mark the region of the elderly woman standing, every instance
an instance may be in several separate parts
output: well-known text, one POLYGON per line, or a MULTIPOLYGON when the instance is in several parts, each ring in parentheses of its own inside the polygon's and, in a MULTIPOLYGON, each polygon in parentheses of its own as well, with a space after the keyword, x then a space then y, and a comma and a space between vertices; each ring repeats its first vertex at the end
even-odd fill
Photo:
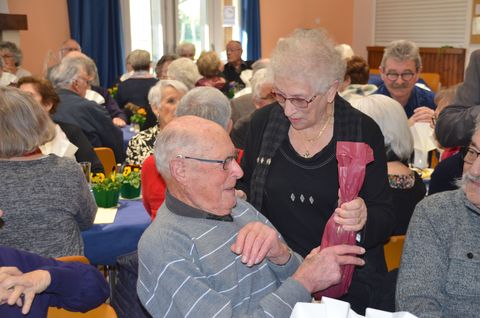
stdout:
POLYGON ((83 243, 80 231, 89 228, 93 223, 97 208, 89 189, 84 175, 79 165, 72 159, 42 154, 38 147, 55 137, 55 127, 49 116, 35 100, 27 94, 15 88, 0 88, 0 174, 2 178, 0 185, 0 207, 4 212, 3 219, 5 223, 0 229, 0 241, 2 245, 36 253, 46 257, 54 257, 83 254, 83 243))
POLYGON ((271 59, 274 92, 277 102, 258 110, 251 119, 242 165, 245 175, 237 187, 246 193, 249 201, 270 220, 283 236, 290 247, 304 257, 310 250, 320 245, 326 222, 334 213, 334 220, 346 230, 358 232, 357 243, 367 249, 365 256, 366 264, 363 268, 356 268, 349 291, 342 299, 349 302, 357 313, 363 313, 367 306, 376 307, 376 292, 387 271, 383 251, 383 244, 390 235, 394 225, 394 218, 391 208, 391 197, 388 186, 385 152, 382 134, 373 120, 354 109, 336 93, 345 72, 345 64, 324 31, 316 29, 312 30, 297 30, 290 36, 279 41, 271 59), (335 155, 337 141, 351 141, 367 143, 374 151, 374 161, 366 167, 365 180, 357 198, 338 207, 339 180, 335 155))
POLYGON ((128 164, 133 164, 142 165, 144 160, 153 153, 153 149, 157 133, 169 122, 172 120, 175 115, 176 106, 184 94, 186 94, 188 90, 184 84, 175 80, 161 80, 154 86, 150 90, 148 94, 148 99, 152 110, 156 117, 158 124, 137 134, 129 141, 126 154, 127 155, 126 162, 128 164))

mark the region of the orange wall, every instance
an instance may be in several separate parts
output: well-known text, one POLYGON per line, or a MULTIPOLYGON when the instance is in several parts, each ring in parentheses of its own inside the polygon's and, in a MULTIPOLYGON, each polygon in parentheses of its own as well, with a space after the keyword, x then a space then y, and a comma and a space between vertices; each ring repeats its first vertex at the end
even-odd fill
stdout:
POLYGON ((67 4, 67 0, 8 0, 9 12, 13 14, 26 14, 28 22, 28 31, 20 31, 20 47, 23 53, 23 67, 36 75, 41 75, 44 69, 44 65, 49 51, 53 52, 55 59, 58 55, 58 51, 63 41, 70 37, 68 18, 67 4))
POLYGON ((275 46, 278 39, 288 35, 296 28, 311 28, 322 27, 326 29, 334 40, 338 43, 346 43, 351 45, 353 36, 354 0, 298 0, 294 1, 288 0, 260 0, 260 8, 262 57, 268 57, 275 46))
MULTIPOLYGON (((268 57, 275 46, 278 39, 288 35, 296 28, 309 28, 322 27, 327 29, 331 37, 338 43, 346 43, 352 45, 354 16, 354 0, 341 0, 337 1, 329 0, 260 0, 262 51, 262 57, 268 57)), ((35 74, 41 75, 50 50, 56 58, 58 50, 62 42, 69 37, 68 13, 66 0, 8 0, 9 12, 15 14, 27 14, 29 31, 20 31, 20 45, 24 56, 23 67, 35 74)))

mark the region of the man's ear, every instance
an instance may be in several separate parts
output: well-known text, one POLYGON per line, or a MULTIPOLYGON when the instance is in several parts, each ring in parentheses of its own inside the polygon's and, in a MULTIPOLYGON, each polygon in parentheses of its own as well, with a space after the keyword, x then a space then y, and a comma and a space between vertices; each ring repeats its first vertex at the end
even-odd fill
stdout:
POLYGON ((169 164, 170 172, 172 178, 182 185, 186 185, 186 171, 184 162, 185 161, 180 158, 176 158, 172 160, 171 160, 169 164))

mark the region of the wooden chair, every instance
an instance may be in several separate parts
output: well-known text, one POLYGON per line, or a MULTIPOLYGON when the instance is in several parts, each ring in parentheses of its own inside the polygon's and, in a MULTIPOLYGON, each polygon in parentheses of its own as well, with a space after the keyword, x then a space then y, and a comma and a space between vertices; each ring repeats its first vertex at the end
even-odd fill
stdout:
POLYGON ((440 75, 437 73, 420 73, 420 78, 424 80, 427 85, 433 92, 437 93, 440 89, 441 85, 440 80, 440 75))
POLYGON ((90 262, 87 257, 86 257, 82 255, 73 255, 71 256, 65 256, 56 258, 56 260, 62 261, 65 262, 79 262, 85 264, 90 264, 90 262))
POLYGON ((117 318, 117 315, 114 309, 109 305, 104 303, 100 305, 100 306, 85 313, 68 311, 64 309, 54 307, 50 307, 47 314, 47 318, 117 318))
POLYGON ((97 156, 101 162, 104 168, 106 178, 107 177, 109 177, 111 173, 112 173, 114 168, 116 168, 116 162, 114 153, 112 149, 107 147, 95 147, 94 150, 97 156))
POLYGON ((405 235, 400 235, 398 236, 391 236, 386 244, 384 244, 384 249, 385 259, 387 266, 388 272, 399 267, 405 238, 405 235))
MULTIPOLYGON (((114 309, 108 304, 103 303, 96 308, 84 313, 78 312, 72 312, 62 308, 53 307, 49 307, 47 315, 47 318, 117 318, 117 315, 114 309)), ((86 264, 90 264, 89 260, 85 256, 77 255, 69 256, 59 257, 55 260, 66 262, 80 262, 86 264)))

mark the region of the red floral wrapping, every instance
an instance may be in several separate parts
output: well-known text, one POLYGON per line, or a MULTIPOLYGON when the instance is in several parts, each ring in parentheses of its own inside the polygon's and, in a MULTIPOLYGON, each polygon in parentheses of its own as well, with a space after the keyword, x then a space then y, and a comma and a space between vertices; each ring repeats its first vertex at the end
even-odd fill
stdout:
MULTIPOLYGON (((356 198, 363 184, 365 175, 366 165, 374 159, 372 150, 369 145, 359 142, 337 142, 336 152, 336 156, 338 164, 339 186, 339 206, 356 198)), ((333 221, 334 213, 327 222, 323 235, 321 245, 321 249, 331 246, 343 244, 356 245, 356 233, 352 231, 344 231, 341 225, 339 225, 333 221)), ((354 265, 344 265, 341 269, 342 275, 341 282, 325 290, 319 291, 314 294, 315 299, 319 299, 323 296, 334 298, 339 298, 347 292, 350 286, 354 269, 354 265)))

